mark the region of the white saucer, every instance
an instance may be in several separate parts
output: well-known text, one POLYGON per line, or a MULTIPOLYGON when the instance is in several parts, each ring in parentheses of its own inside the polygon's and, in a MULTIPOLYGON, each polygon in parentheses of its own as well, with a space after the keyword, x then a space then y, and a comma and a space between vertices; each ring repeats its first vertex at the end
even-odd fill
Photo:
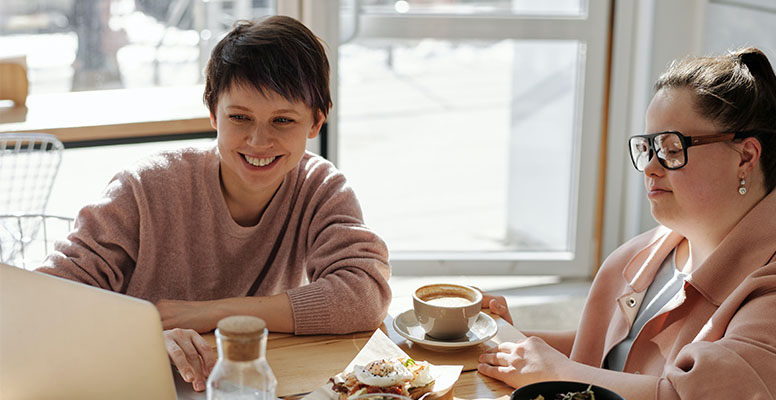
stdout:
POLYGON ((498 326, 494 319, 485 313, 480 312, 473 326, 465 336, 460 338, 448 340, 442 340, 436 339, 427 335, 420 325, 415 315, 414 310, 410 309, 400 314, 394 318, 393 323, 394 330, 400 335, 410 341, 418 344, 431 350, 439 351, 454 350, 461 349, 483 343, 495 336, 498 331, 498 326))

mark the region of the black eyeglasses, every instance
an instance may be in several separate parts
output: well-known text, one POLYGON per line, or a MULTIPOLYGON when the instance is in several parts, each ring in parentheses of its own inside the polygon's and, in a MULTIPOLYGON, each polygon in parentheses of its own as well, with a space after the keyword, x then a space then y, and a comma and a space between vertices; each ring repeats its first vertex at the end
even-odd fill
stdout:
POLYGON ((632 136, 629 141, 630 154, 633 165, 639 171, 644 171, 655 153, 661 165, 666 169, 675 170, 680 168, 687 164, 687 148, 707 144, 742 138, 748 136, 750 132, 723 133, 703 136, 685 136, 676 131, 668 131, 651 134, 632 136))

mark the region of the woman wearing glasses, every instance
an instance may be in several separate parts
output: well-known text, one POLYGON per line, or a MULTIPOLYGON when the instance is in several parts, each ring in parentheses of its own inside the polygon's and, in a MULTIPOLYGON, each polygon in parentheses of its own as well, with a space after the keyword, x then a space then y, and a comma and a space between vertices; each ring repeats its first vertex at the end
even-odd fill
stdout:
MULTIPOLYGON (((505 343, 480 356, 479 372, 517 387, 537 381, 570 380, 587 382, 612 389, 628 399, 773 398, 776 394, 776 192, 776 76, 764 53, 750 47, 719 57, 693 58, 674 63, 656 82, 656 93, 646 113, 646 134, 629 138, 630 157, 636 169, 642 171, 653 217, 662 225, 627 242, 607 257, 592 285, 577 331, 525 333, 533 336, 521 343, 505 343)), ((485 304, 511 321, 504 298, 490 296, 485 304)))

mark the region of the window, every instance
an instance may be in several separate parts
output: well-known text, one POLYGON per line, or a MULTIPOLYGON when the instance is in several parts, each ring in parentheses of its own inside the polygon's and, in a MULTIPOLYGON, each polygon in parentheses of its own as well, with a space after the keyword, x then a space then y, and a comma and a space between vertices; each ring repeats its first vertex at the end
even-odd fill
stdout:
POLYGON ((381 233, 391 248, 394 268, 403 273, 466 273, 479 266, 478 273, 553 273, 572 276, 587 276, 592 270, 597 158, 600 144, 608 1, 557 1, 364 1, 356 11, 348 1, 340 4, 340 28, 344 42, 338 48, 338 98, 336 160, 360 197, 368 224, 381 233))
POLYGON ((236 19, 257 17, 274 14, 276 9, 275 0, 38 0, 3 0, 0 4, 0 58, 22 55, 26 57, 31 94, 74 91, 161 86, 175 86, 199 84, 203 82, 202 72, 212 48, 223 33, 228 30, 236 19))
POLYGON ((420 273, 469 273, 475 265, 479 272, 588 276, 593 268, 597 239, 594 235, 603 108, 608 22, 611 0, 290 0, 39 0, 10 0, 0 2, 0 56, 27 54, 32 93, 201 83, 201 73, 213 45, 237 18, 251 18, 291 10, 328 42, 334 74, 335 108, 329 119, 328 153, 348 177, 360 197, 368 224, 383 235, 391 249, 396 271, 420 273), (100 35, 79 34, 87 26, 100 35))
POLYGON ((427 39, 419 40, 350 44, 340 47, 340 165, 366 205, 368 222, 389 241, 394 251, 572 251, 570 217, 577 203, 571 172, 575 163, 574 145, 579 137, 574 120, 581 85, 578 78, 581 47, 578 41, 447 41, 427 39))
POLYGON ((704 34, 704 50, 713 54, 718 54, 737 47, 754 46, 760 48, 769 58, 772 64, 776 59, 776 8, 776 4, 767 0, 731 0, 727 1, 711 0, 707 7, 704 34))

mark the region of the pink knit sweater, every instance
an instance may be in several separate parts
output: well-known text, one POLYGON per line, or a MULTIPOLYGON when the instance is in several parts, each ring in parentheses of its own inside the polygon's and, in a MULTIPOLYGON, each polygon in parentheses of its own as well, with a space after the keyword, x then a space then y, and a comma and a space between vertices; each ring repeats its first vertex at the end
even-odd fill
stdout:
POLYGON ((310 153, 304 155, 298 167, 289 172, 256 226, 242 227, 231 218, 220 188, 218 154, 214 145, 202 149, 188 148, 155 156, 115 176, 98 202, 85 207, 79 212, 74 229, 67 239, 58 243, 40 271, 155 302, 162 299, 205 300, 234 297, 271 295, 286 292, 291 300, 296 334, 346 333, 374 329, 383 321, 390 301, 388 251, 384 242, 364 225, 358 200, 342 174, 328 161, 310 153))

